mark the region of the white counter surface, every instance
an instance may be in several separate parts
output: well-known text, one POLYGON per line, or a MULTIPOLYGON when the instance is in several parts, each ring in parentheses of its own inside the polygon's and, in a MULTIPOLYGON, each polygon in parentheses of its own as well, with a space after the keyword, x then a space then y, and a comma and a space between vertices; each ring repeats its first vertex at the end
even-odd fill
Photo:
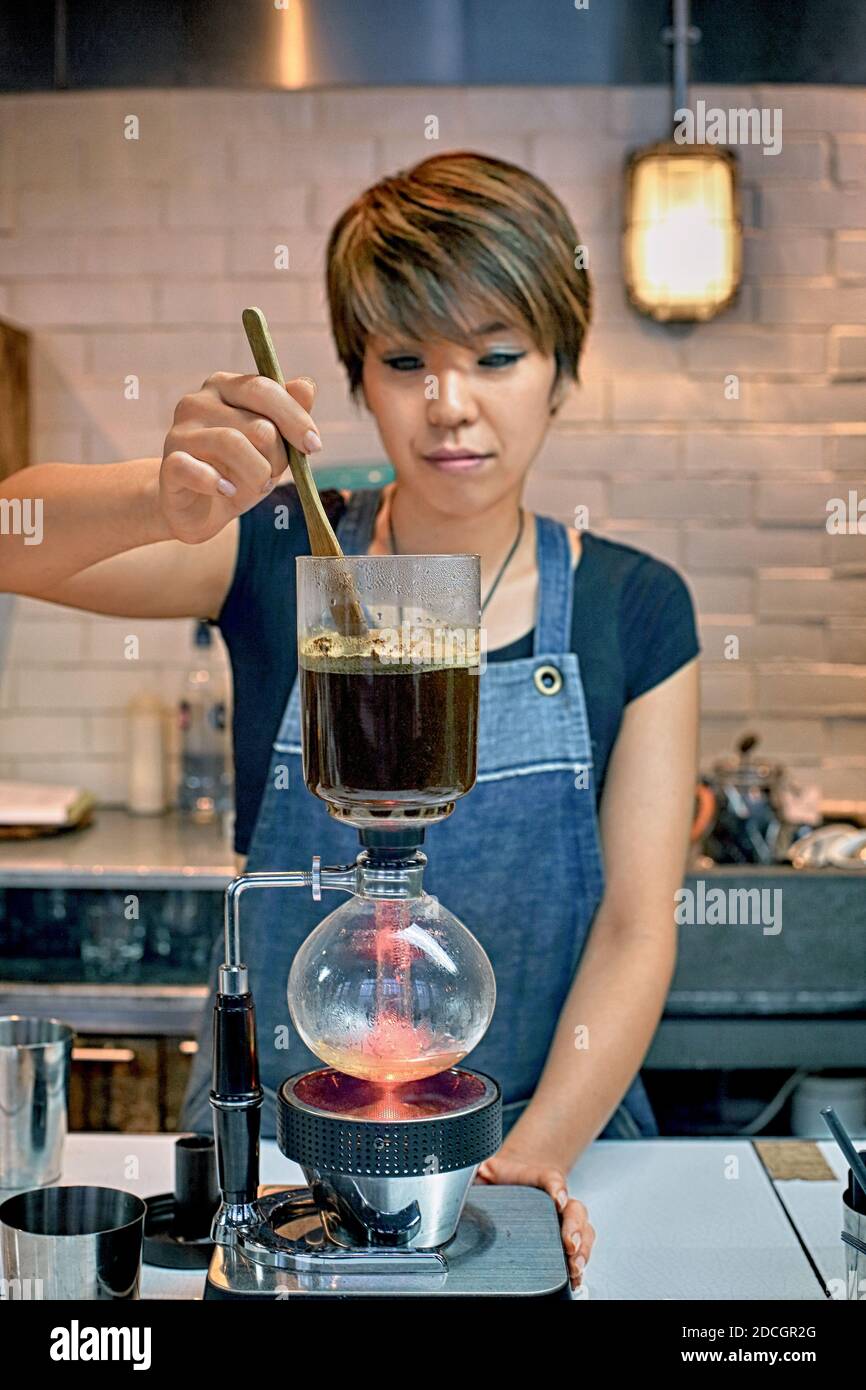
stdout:
MULTIPOLYGON (((598 1237, 585 1277, 587 1299, 823 1300, 827 1295, 800 1241, 805 1242, 824 1278, 840 1278, 845 1265, 839 1238, 841 1182, 772 1182, 749 1140, 719 1139, 598 1140, 582 1157, 570 1174, 570 1192, 585 1202, 598 1237)), ((126 1188, 144 1197, 173 1189, 173 1135, 75 1134, 68 1139, 63 1184, 88 1183, 126 1188)), ((199 1298, 204 1284, 202 1275, 143 1266, 142 1298, 199 1298)), ((281 1155, 274 1141, 262 1144, 261 1181, 292 1185, 303 1181, 300 1169, 281 1155)), ((835 1172, 842 1172, 829 1146, 822 1146, 835 1172)))

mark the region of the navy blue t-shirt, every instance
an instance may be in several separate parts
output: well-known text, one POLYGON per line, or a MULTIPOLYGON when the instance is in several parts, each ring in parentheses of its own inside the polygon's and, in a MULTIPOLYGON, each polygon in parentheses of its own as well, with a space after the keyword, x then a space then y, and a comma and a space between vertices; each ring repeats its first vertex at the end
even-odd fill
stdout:
MULTIPOLYGON (((232 583, 217 621, 231 658, 234 692, 233 726, 236 807, 235 850, 247 854, 270 762, 271 749, 297 673, 295 557, 310 553, 309 540, 295 486, 279 487, 240 518, 239 549, 232 583)), ((655 687, 700 652, 692 601, 683 579, 668 565, 632 547, 582 531, 582 551, 575 575, 571 648, 579 655, 599 795, 626 704, 655 687)), ((532 656, 532 630, 512 644, 486 653, 488 662, 532 656)), ((338 489, 321 493, 327 515, 335 527, 346 503, 338 489)))

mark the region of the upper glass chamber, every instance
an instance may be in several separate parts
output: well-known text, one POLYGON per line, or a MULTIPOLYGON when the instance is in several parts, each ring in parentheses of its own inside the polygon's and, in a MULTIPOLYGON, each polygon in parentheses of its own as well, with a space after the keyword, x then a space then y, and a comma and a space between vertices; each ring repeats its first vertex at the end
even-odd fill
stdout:
POLYGON ((310 791, 327 802, 331 815, 358 827, 437 822, 452 812, 455 801, 469 791, 475 783, 480 662, 480 557, 476 555, 416 555, 408 556, 302 557, 297 558, 298 661, 301 696, 304 779, 310 791))

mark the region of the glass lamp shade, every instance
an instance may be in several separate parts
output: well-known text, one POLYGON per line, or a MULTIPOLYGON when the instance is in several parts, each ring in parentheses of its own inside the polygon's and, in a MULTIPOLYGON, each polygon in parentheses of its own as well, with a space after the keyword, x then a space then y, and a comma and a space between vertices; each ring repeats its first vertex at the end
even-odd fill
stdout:
POLYGON ((628 162, 623 253, 623 265, 628 298, 639 311, 659 321, 702 321, 713 317, 732 301, 740 281, 742 241, 735 156, 729 150, 703 145, 682 145, 664 142, 635 153, 628 162))
POLYGON ((424 893, 407 899, 352 897, 322 921, 296 952, 288 982, 288 1001, 292 1020, 303 1041, 323 1062, 351 1076, 386 1084, 399 1083, 434 1075, 456 1064, 479 1042, 488 1027, 495 1004, 495 980, 489 958, 472 934, 433 896, 424 893))

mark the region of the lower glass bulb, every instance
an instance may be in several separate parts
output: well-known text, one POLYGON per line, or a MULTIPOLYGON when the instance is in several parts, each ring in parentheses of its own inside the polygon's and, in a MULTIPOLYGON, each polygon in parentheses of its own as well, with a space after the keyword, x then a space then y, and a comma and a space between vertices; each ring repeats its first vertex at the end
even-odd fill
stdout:
POLYGON ((456 1064, 477 1045, 489 1025, 495 1003, 495 981, 489 958, 475 938, 435 897, 424 893, 411 899, 352 898, 320 923, 296 953, 288 981, 288 1004, 294 1024, 305 1044, 325 1063, 349 1075, 383 1083, 398 1083, 430 1076, 456 1064))

